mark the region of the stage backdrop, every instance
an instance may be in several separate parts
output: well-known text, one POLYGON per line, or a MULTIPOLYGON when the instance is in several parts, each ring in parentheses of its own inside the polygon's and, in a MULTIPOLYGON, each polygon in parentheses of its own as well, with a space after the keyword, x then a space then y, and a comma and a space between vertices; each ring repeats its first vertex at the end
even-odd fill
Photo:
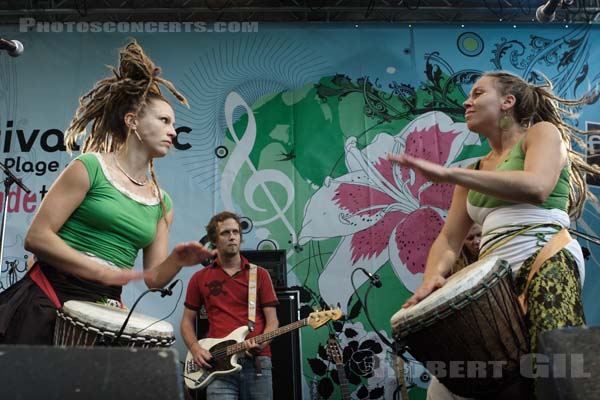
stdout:
MULTIPOLYGON (((287 252, 288 284, 302 290, 302 317, 315 308, 340 303, 346 318, 315 331, 308 327, 302 330, 304 399, 339 398, 336 370, 323 349, 330 332, 335 333, 342 347, 350 390, 360 399, 393 399, 396 386, 393 353, 375 331, 391 342, 389 320, 420 282, 428 249, 441 228, 449 206, 452 190, 451 185, 432 185, 410 171, 390 165, 385 156, 390 152, 405 152, 449 166, 466 165, 489 150, 487 144, 465 127, 462 104, 472 84, 484 70, 504 69, 540 84, 542 73, 552 79, 559 95, 574 98, 599 83, 600 61, 600 32, 592 26, 492 25, 300 25, 262 24, 146 25, 41 24, 25 19, 20 26, 3 27, 6 36, 23 42, 26 52, 17 59, 0 53, 0 160, 31 189, 30 195, 13 185, 9 196, 1 279, 3 289, 23 274, 27 254, 23 248, 23 237, 45 193, 73 156, 66 153, 61 138, 84 91, 110 72, 105 65, 117 65, 117 50, 133 36, 189 100, 190 108, 175 106, 179 134, 173 152, 156 162, 158 180, 174 199, 175 216, 170 243, 201 239, 211 214, 231 209, 244 217, 244 244, 245 249, 283 249, 287 252), (357 266, 381 276, 383 287, 369 291, 368 302, 359 302, 350 279, 357 266), (371 324, 366 317, 364 304, 368 304, 371 324)), ((178 336, 177 348, 183 360, 186 349, 178 334, 184 291, 196 267, 183 269, 173 297, 145 296, 138 310, 157 318, 168 317, 178 336)), ((587 241, 580 242, 590 250, 583 295, 589 324, 600 323, 600 304, 594 299, 600 288, 599 249, 587 241)), ((423 398, 429 375, 416 362, 405 366, 412 398, 423 398)), ((574 228, 591 235, 599 235, 598 205, 590 203, 574 228)), ((598 104, 583 107, 573 123, 581 129, 600 126, 598 104)), ((137 282, 127 285, 123 297, 128 306, 144 291, 144 283, 137 282)), ((354 273, 354 284, 362 298, 370 284, 364 273, 354 273)), ((589 143, 598 148, 598 136, 589 143)))

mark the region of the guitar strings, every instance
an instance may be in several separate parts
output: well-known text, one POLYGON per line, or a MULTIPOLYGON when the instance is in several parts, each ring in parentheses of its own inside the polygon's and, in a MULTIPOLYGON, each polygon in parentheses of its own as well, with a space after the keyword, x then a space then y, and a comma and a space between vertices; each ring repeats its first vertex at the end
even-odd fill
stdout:
MULTIPOLYGON (((246 349, 242 346, 243 342, 238 342, 229 346, 217 349, 213 351, 209 350, 211 355, 216 358, 222 358, 229 355, 235 355, 233 354, 240 353, 246 349), (234 351, 228 355, 227 348, 231 346, 232 347, 238 347, 239 349, 238 351, 234 351)), ((284 328, 288 328, 288 332, 292 330, 298 329, 306 325, 305 319, 301 319, 285 327, 279 328, 280 329, 284 328), (295 324, 298 324, 298 326, 294 328, 290 327, 295 324)), ((286 331, 282 331, 281 333, 286 333, 286 331)), ((269 332, 263 335, 267 335, 271 332, 269 332)), ((268 340, 270 339, 265 339, 268 340)))

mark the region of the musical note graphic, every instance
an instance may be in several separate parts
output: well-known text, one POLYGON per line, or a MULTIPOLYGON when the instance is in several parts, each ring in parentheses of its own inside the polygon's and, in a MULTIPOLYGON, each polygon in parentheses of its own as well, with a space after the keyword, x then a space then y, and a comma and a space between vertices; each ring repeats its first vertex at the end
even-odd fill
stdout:
POLYGON ((282 222, 292 237, 292 244, 297 242, 295 230, 285 214, 293 203, 294 195, 294 186, 289 177, 279 170, 271 169, 258 170, 249 157, 256 139, 256 121, 253 111, 239 94, 232 91, 225 100, 225 117, 227 126, 236 145, 227 162, 222 173, 221 184, 221 197, 226 209, 234 210, 233 194, 232 190, 237 176, 245 165, 252 173, 244 186, 244 196, 249 207, 258 212, 264 212, 269 211, 258 206, 254 200, 254 193, 260 188, 268 200, 275 213, 272 217, 263 220, 253 219, 254 226, 263 226, 278 220, 282 222), (233 118, 234 112, 238 107, 242 107, 247 111, 248 121, 245 131, 240 135, 235 131, 233 118), (282 208, 266 183, 274 183, 280 185, 285 191, 285 204, 282 208))

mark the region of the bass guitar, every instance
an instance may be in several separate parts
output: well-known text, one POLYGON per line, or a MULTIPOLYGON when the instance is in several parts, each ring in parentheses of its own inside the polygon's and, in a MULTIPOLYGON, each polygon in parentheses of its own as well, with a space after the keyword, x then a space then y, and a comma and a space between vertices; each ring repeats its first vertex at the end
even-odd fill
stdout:
MULTIPOLYGON (((187 353, 184 369, 184 380, 187 387, 191 389, 197 389, 207 386, 217 375, 224 375, 239 371, 241 367, 237 362, 238 354, 245 351, 244 341, 249 331, 248 326, 241 326, 233 331, 226 337, 218 339, 209 338, 198 340, 200 346, 209 351, 212 356, 211 364, 213 368, 207 369, 202 367, 195 363, 191 351, 187 353)), ((335 309, 312 313, 306 318, 263 334, 253 337, 254 341, 258 344, 271 340, 276 337, 308 325, 316 329, 320 327, 331 320, 337 320, 341 318, 342 314, 341 309, 335 309)))

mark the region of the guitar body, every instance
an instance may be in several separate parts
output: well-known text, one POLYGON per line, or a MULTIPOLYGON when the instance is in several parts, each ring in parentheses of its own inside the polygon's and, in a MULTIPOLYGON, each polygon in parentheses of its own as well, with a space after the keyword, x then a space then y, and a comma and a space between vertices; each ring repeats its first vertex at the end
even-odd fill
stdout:
MULTIPOLYGON (((190 389, 196 389, 203 388, 219 375, 225 375, 238 371, 242 368, 237 362, 238 354, 245 350, 244 341, 249 332, 248 326, 241 326, 233 331, 226 337, 219 339, 206 338, 198 341, 201 347, 209 351, 213 357, 211 363, 213 368, 207 369, 203 368, 195 363, 192 354, 188 351, 184 367, 184 381, 186 386, 190 389)), ((280 335, 308 325, 316 329, 323 325, 330 320, 336 320, 340 319, 342 314, 340 309, 312 312, 307 318, 259 335, 252 338, 257 345, 268 341, 280 335)))
MULTIPOLYGON (((240 370, 241 366, 237 363, 238 353, 227 356, 219 357, 213 357, 213 369, 207 369, 197 365, 193 360, 193 355, 189 351, 186 356, 184 378, 186 386, 191 389, 198 389, 206 386, 219 375, 223 375, 236 372, 240 370)), ((202 348, 209 350, 213 355, 216 351, 223 350, 224 354, 227 347, 244 341, 249 331, 247 326, 242 326, 231 332, 227 337, 217 339, 209 338, 203 339, 198 341, 202 348)))

